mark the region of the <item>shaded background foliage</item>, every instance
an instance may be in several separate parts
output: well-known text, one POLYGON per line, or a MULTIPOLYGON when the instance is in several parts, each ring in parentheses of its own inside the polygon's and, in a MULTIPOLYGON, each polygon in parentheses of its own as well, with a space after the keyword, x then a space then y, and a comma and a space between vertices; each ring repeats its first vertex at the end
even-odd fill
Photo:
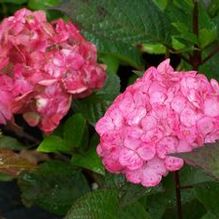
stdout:
MULTIPOLYGON (((3 127, 0 139, 0 160, 1 182, 0 209, 4 218, 12 218, 29 218, 30 206, 32 214, 37 211, 37 218, 58 218, 63 215, 67 219, 75 218, 110 219, 122 218, 127 219, 137 218, 154 219, 177 218, 176 206, 175 184, 172 173, 167 176, 159 187, 146 189, 140 186, 127 183, 121 175, 113 175, 106 173, 102 164, 96 153, 96 147, 98 143, 98 137, 94 130, 95 123, 104 113, 115 97, 137 78, 143 74, 145 68, 157 64, 166 57, 170 57, 173 66, 179 70, 197 69, 209 77, 219 78, 218 70, 219 58, 219 0, 204 0, 200 1, 184 0, 180 1, 174 0, 110 0, 0 0, 0 13, 1 19, 10 15, 20 8, 27 7, 33 10, 46 10, 49 21, 58 18, 71 19, 77 24, 86 38, 96 44, 99 54, 99 61, 107 65, 107 80, 104 88, 83 99, 74 102, 70 111, 63 120, 61 125, 49 136, 45 136, 37 129, 29 128, 19 116, 15 119, 22 129, 9 126, 3 127), (20 213, 21 204, 18 200, 19 195, 24 205, 28 208, 20 213), (20 193, 15 185, 18 181, 20 193), (40 211, 36 206, 44 210, 40 211), (52 213, 48 215, 45 211, 52 213)), ((218 152, 218 144, 207 146, 200 150, 178 156, 182 157, 191 165, 199 168, 187 166, 179 173, 181 184, 181 201, 184 218, 198 219, 213 219, 219 217, 218 152)))

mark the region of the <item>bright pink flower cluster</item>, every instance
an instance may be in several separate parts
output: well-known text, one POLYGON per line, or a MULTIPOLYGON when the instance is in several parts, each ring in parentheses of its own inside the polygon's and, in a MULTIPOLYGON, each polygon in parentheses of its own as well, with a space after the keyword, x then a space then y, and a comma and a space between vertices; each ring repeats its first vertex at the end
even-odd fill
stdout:
POLYGON ((3 20, 0 26, 0 124, 6 123, 6 120, 10 120, 13 114, 22 114, 25 120, 32 126, 38 125, 44 132, 50 132, 55 129, 64 115, 68 112, 72 98, 83 97, 88 95, 94 90, 102 87, 105 80, 105 73, 104 66, 97 64, 96 48, 93 44, 85 40, 76 27, 70 22, 65 22, 61 19, 49 23, 43 11, 32 12, 26 9, 21 9, 12 16, 3 20))
POLYGON ((100 136, 100 143, 97 149, 98 154, 102 157, 104 165, 110 172, 121 173, 125 174, 128 181, 148 187, 159 184, 163 176, 167 175, 168 171, 175 171, 180 169, 183 165, 183 159, 168 155, 174 153, 191 151, 195 148, 200 147, 205 143, 212 142, 219 138, 219 86, 217 81, 213 79, 209 82, 205 76, 194 71, 182 72, 176 72, 169 64, 169 60, 165 60, 156 68, 152 67, 147 70, 142 78, 138 79, 135 83, 127 88, 125 92, 118 96, 102 118, 97 122, 96 129, 100 136))

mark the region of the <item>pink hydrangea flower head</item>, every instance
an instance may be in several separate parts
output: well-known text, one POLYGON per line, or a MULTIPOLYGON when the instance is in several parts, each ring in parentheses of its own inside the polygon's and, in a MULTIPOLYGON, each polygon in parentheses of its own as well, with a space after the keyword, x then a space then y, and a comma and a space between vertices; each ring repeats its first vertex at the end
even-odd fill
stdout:
POLYGON ((100 136, 100 143, 97 148, 97 152, 102 159, 107 170, 114 173, 121 173, 125 175, 128 181, 148 187, 155 186, 159 184, 163 176, 167 175, 169 171, 176 171, 183 167, 183 160, 172 155, 173 153, 186 152, 191 152, 194 148, 201 147, 204 143, 215 142, 219 137, 219 86, 217 81, 213 79, 209 82, 205 76, 194 71, 180 72, 175 71, 169 64, 170 60, 166 59, 157 68, 151 67, 144 73, 143 77, 137 79, 135 83, 127 88, 124 93, 120 94, 114 101, 105 114, 96 124, 96 130, 100 136))
POLYGON ((23 114, 24 119, 32 126, 38 125, 44 132, 50 132, 56 128, 63 117, 68 111, 70 107, 72 99, 84 97, 92 93, 95 89, 99 89, 104 85, 105 77, 105 66, 97 63, 97 53, 96 48, 92 43, 87 41, 80 33, 77 27, 71 21, 65 22, 62 18, 52 22, 47 21, 44 11, 37 11, 33 12, 25 8, 17 11, 13 16, 4 19, 0 25, 0 67, 1 75, 9 78, 8 85, 0 85, 1 90, 0 113, 0 123, 4 123, 12 117, 12 114, 23 114), (9 88, 12 84, 13 89, 9 88))
POLYGON ((13 88, 13 83, 11 78, 6 75, 4 75, 0 74, 0 98, 0 124, 5 124, 8 119, 9 121, 12 117, 12 93, 11 95, 13 88))

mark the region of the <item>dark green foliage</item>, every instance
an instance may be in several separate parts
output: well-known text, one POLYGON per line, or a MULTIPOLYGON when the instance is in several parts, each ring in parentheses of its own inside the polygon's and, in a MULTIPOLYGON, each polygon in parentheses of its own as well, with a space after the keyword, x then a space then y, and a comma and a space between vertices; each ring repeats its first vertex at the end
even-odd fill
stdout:
POLYGON ((118 210, 118 196, 116 191, 108 190, 98 190, 87 194, 75 202, 65 218, 66 219, 81 219, 79 218, 88 219, 103 219, 101 218, 108 219, 117 218, 118 210))
POLYGON ((26 172, 21 175, 18 182, 22 193, 21 195, 23 202, 26 206, 37 205, 51 212, 55 213, 59 215, 65 215, 68 210, 71 206, 73 202, 81 196, 89 191, 89 187, 87 182, 85 178, 81 172, 74 169, 69 163, 57 161, 52 161, 41 164, 37 170, 32 172, 26 172))
POLYGON ((168 43, 170 40, 169 30, 170 26, 168 20, 161 10, 150 0, 140 0, 136 1, 128 0, 121 0, 119 1, 115 0, 109 1, 105 0, 99 1, 97 0, 87 1, 69 0, 58 8, 68 14, 75 22, 79 24, 85 36, 96 44, 100 52, 114 55, 118 58, 136 67, 140 66, 139 56, 136 48, 132 47, 145 42, 155 42, 168 43))

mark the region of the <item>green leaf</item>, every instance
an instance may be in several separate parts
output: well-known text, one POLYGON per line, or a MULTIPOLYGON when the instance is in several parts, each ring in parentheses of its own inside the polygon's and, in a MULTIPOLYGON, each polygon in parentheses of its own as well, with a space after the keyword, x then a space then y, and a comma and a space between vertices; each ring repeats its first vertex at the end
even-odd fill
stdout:
MULTIPOLYGON (((217 33, 219 34, 219 13, 216 14, 215 17, 212 18, 212 19, 217 27, 217 33)), ((219 9, 219 5, 218 5, 218 9, 217 10, 219 9)), ((218 4, 217 2, 216 4, 218 4)), ((215 1, 218 1, 218 0, 215 1)), ((219 12, 219 11, 218 11, 219 12)))
POLYGON ((128 206, 127 206, 124 208, 120 208, 119 211, 119 219, 152 219, 149 214, 148 214, 144 208, 139 202, 136 202, 132 204, 128 206))
POLYGON ((218 160, 219 154, 219 143, 214 143, 210 144, 206 144, 204 147, 196 149, 191 152, 187 153, 182 153, 176 154, 174 155, 183 159, 189 164, 193 166, 201 168, 205 172, 209 175, 213 177, 218 180, 219 180, 219 158, 218 160))
POLYGON ((180 182, 182 186, 190 185, 194 185, 193 186, 208 182, 214 181, 214 179, 206 174, 202 169, 197 168, 187 165, 185 165, 180 171, 180 182))
POLYGON ((28 7, 35 10, 46 9, 49 7, 56 6, 59 4, 60 4, 61 0, 29 0, 28 3, 28 7))
POLYGON ((92 94, 92 95, 88 97, 81 100, 78 100, 74 101, 73 106, 74 109, 78 112, 82 113, 83 115, 88 121, 91 125, 95 125, 95 124, 103 115, 110 104, 110 101, 105 101, 102 97, 97 95, 98 94, 92 94))
POLYGON ((126 182, 124 175, 120 174, 112 174, 108 172, 106 172, 106 174, 101 183, 101 186, 104 188, 116 189, 120 190, 122 186, 124 186, 126 182))
POLYGON ((181 50, 185 49, 186 45, 182 43, 178 38, 177 40, 177 36, 172 36, 172 47, 176 50, 181 50))
POLYGON ((137 52, 134 56, 134 47, 130 47, 133 45, 135 46, 138 44, 152 42, 168 43, 170 39, 169 36, 169 23, 164 13, 156 6, 152 0, 140 0, 136 1, 128 0, 110 0, 112 1, 104 0, 101 1, 97 0, 88 1, 78 0, 69 0, 58 8, 67 13, 72 18, 74 22, 78 23, 81 29, 87 38, 92 41, 97 45, 99 51, 103 53, 112 54, 134 66, 141 64, 136 62, 137 52))
POLYGON ((207 4, 204 5, 206 5, 208 13, 211 17, 214 17, 218 15, 219 9, 219 3, 218 5, 219 1, 217 0, 208 0, 210 1, 205 1, 203 2, 207 4))
POLYGON ((107 77, 107 79, 105 83, 105 85, 102 89, 97 92, 97 94, 103 98, 107 101, 112 101, 116 98, 120 91, 120 80, 118 76, 116 75, 109 74, 107 77))
POLYGON ((113 219, 117 219, 118 209, 118 195, 116 191, 112 190, 99 190, 88 193, 75 202, 65 218, 66 219, 113 219))
POLYGON ((88 128, 86 122, 86 121, 82 115, 80 114, 75 114, 68 118, 64 125, 64 130, 63 137, 64 135, 64 140, 69 147, 69 148, 73 148, 78 147, 85 146, 86 143, 88 138, 88 128))
POLYGON ((74 154, 71 160, 71 163, 76 166, 91 170, 92 171, 102 175, 105 175, 105 170, 102 164, 102 162, 96 152, 96 148, 99 143, 99 136, 95 133, 91 138, 89 144, 89 150, 87 151, 82 151, 81 154, 74 154))
POLYGON ((99 181, 100 187, 102 188, 113 189, 117 189, 119 192, 119 203, 120 207, 125 207, 130 205, 134 203, 140 199, 141 198, 145 196, 157 193, 163 192, 163 188, 159 186, 151 188, 146 188, 140 185, 136 185, 128 182, 122 174, 113 174, 106 172, 104 179, 102 176, 102 181, 99 181))
POLYGON ((206 9, 205 9, 204 5, 200 2, 199 7, 199 24, 200 22, 199 29, 199 40, 201 48, 203 48, 205 47, 217 39, 218 36, 217 31, 218 31, 217 26, 214 22, 209 16, 206 9))
POLYGON ((153 0, 154 3, 162 10, 164 10, 167 6, 169 0, 153 0))
POLYGON ((198 6, 199 15, 198 13, 199 25, 199 37, 197 38, 193 31, 193 10, 194 6, 193 1, 189 0, 184 0, 180 1, 169 1, 169 2, 165 10, 166 14, 168 17, 173 27, 171 31, 172 43, 172 47, 177 50, 180 50, 185 47, 185 49, 192 49, 195 42, 202 48, 204 48, 216 40, 217 36, 217 27, 214 22, 210 17, 207 12, 202 2, 200 0, 198 6))
POLYGON ((122 62, 128 65, 132 66, 137 69, 142 69, 143 67, 140 51, 137 48, 130 45, 126 43, 120 42, 122 43, 113 43, 108 40, 95 38, 97 37, 96 36, 91 34, 84 31, 82 31, 82 35, 83 33, 85 37, 96 45, 99 53, 105 55, 112 55, 116 58, 120 60, 122 62))
POLYGON ((27 0, 1 0, 1 3, 8 3, 19 4, 17 5, 23 4, 27 2, 27 0))
MULTIPOLYGON (((193 219, 200 219, 206 211, 203 205, 196 199, 193 200, 188 202, 184 204, 183 203, 182 210, 183 214, 183 218, 188 219, 186 218, 193 219)), ((171 208, 166 209, 166 210, 162 218, 163 219, 178 219, 177 214, 176 206, 174 206, 171 208)))
POLYGON ((123 0, 113 0, 109 1, 105 0, 100 1, 98 0, 87 1, 79 0, 71 0, 61 5, 59 8, 69 14, 72 19, 81 24, 82 29, 84 29, 89 32, 94 33, 98 37, 103 38, 108 40, 112 40, 111 43, 116 41, 125 43, 136 44, 142 42, 156 42, 160 41, 167 42, 169 38, 169 33, 165 32, 165 27, 168 27, 168 23, 164 14, 157 7, 151 0, 141 0, 135 1, 127 0, 125 5, 123 0), (130 16, 129 18, 127 14, 130 16))
POLYGON ((160 193, 162 194, 157 194, 150 196, 146 198, 146 204, 149 214, 153 216, 153 219, 161 219, 165 211, 170 204, 170 199, 166 194, 160 193))
POLYGON ((0 136, 0 148, 3 148, 15 150, 21 150, 23 147, 23 145, 15 138, 9 136, 1 135, 0 136))
POLYGON ((128 206, 131 204, 135 203, 137 201, 141 198, 145 196, 158 193, 163 191, 162 187, 159 186, 151 188, 146 188, 140 185, 136 185, 129 183, 126 182, 119 190, 120 190, 120 205, 121 207, 128 206), (134 196, 132 195, 135 194, 134 196))
MULTIPOLYGON (((205 74, 210 78, 214 78, 218 80, 219 80, 218 68, 219 64, 219 53, 216 54, 212 57, 205 63, 200 66, 199 71, 200 72, 201 72, 205 74)), ((213 47, 212 49, 214 49, 213 47)))
POLYGON ((202 48, 206 47, 209 44, 214 41, 217 38, 216 27, 215 30, 209 31, 208 29, 204 28, 200 30, 200 43, 202 48))
POLYGON ((219 216, 219 204, 218 206, 219 200, 219 183, 213 182, 209 183, 207 183, 203 185, 201 185, 195 188, 196 194, 196 195, 198 199, 206 208, 208 210, 214 214, 217 215, 217 219, 219 216))
MULTIPOLYGON (((131 75, 128 80, 128 85, 132 85, 139 77, 136 72, 135 74, 131 75)), ((140 74, 141 74, 141 73, 140 72, 140 74)))
MULTIPOLYGON (((155 193, 150 194, 144 198, 144 196, 141 200, 142 202, 144 201, 143 205, 147 207, 148 211, 153 218, 154 219, 159 219, 163 218, 164 213, 167 214, 167 209, 169 209, 171 214, 172 211, 174 211, 176 215, 176 204, 175 183, 173 173, 169 173, 168 177, 163 178, 161 186, 163 188, 161 192, 155 193)), ((184 187, 182 186, 194 185, 194 187, 200 184, 200 185, 210 181, 211 179, 201 172, 195 168, 185 167, 183 169, 179 171, 180 177, 181 186, 184 187)), ((186 189, 182 190, 181 195, 181 202, 183 206, 189 206, 189 204, 193 203, 192 205, 196 206, 200 206, 200 203, 194 203, 193 202, 196 198, 196 196, 193 188, 189 188, 191 189, 186 189)), ((170 218, 176 218, 174 217, 169 217, 170 218)), ((190 217, 186 217, 184 218, 188 218, 190 217)))
MULTIPOLYGON (((162 185, 161 183, 162 188, 163 188, 161 192, 149 194, 148 196, 144 197, 141 200, 141 204, 142 202, 143 206, 146 206, 147 210, 152 217, 153 215, 153 219, 161 219, 163 215, 167 208, 171 208, 172 206, 176 207, 175 192, 175 185, 174 181, 173 176, 174 175, 170 174, 162 180, 162 185)), ((182 202, 184 202, 184 197, 180 197, 182 198, 182 202)), ((187 191, 185 190, 181 195, 185 195, 183 194, 187 191)))
POLYGON ((210 212, 208 212, 202 217, 200 218, 202 219, 218 219, 218 217, 210 212))
POLYGON ((61 0, 29 0, 28 3, 28 8, 32 9, 33 10, 46 10, 47 19, 50 21, 64 17, 62 13, 60 11, 50 10, 52 8, 58 5, 63 1, 61 0))
POLYGON ((89 191, 89 188, 86 180, 82 173, 74 170, 74 169, 69 163, 65 163, 60 161, 50 161, 39 166, 39 167, 36 171, 23 173, 19 178, 18 182, 22 193, 22 199, 23 203, 27 206, 36 205, 53 213, 60 215, 65 215, 75 200, 76 200, 81 196, 89 191))
POLYGON ((119 79, 117 75, 109 74, 105 85, 104 88, 88 97, 81 100, 75 100, 73 103, 73 108, 78 112, 82 113, 83 116, 87 119, 90 124, 94 125, 104 114, 109 105, 111 104, 113 100, 119 93, 120 87, 120 83, 119 79))
POLYGON ((144 52, 151 54, 165 54, 166 52, 166 47, 159 43, 154 44, 150 43, 152 44, 147 43, 146 45, 146 43, 141 46, 141 51, 144 52))
POLYGON ((112 55, 102 54, 101 54, 99 58, 103 63, 107 65, 107 72, 111 74, 116 74, 118 70, 119 66, 119 59, 112 55))
POLYGON ((105 173, 104 168, 101 161, 96 152, 96 148, 94 147, 90 149, 90 150, 83 154, 74 154, 72 158, 71 163, 76 166, 88 169, 99 174, 104 175, 105 173))
POLYGON ((68 145, 66 143, 61 137, 53 135, 52 135, 45 137, 38 147, 36 151, 48 153, 55 152, 71 152, 72 148, 68 145))
POLYGON ((4 173, 0 173, 0 182, 4 182, 11 181, 15 178, 14 177, 4 173))
MULTIPOLYGON (((194 5, 189 2, 184 0, 180 1, 175 0, 173 1, 169 1, 167 6, 165 10, 165 12, 169 19, 172 26, 171 32, 171 36, 174 40, 172 41, 176 44, 175 40, 180 40, 179 44, 180 43, 185 44, 186 47, 189 47, 193 45, 193 41, 190 40, 194 38, 194 36, 191 38, 186 36, 190 35, 190 37, 192 32, 193 34, 192 25, 192 12, 193 6, 194 5), (182 41, 182 43, 180 39, 184 39, 182 41)), ((179 48, 175 47, 173 48, 177 49, 179 48)))

